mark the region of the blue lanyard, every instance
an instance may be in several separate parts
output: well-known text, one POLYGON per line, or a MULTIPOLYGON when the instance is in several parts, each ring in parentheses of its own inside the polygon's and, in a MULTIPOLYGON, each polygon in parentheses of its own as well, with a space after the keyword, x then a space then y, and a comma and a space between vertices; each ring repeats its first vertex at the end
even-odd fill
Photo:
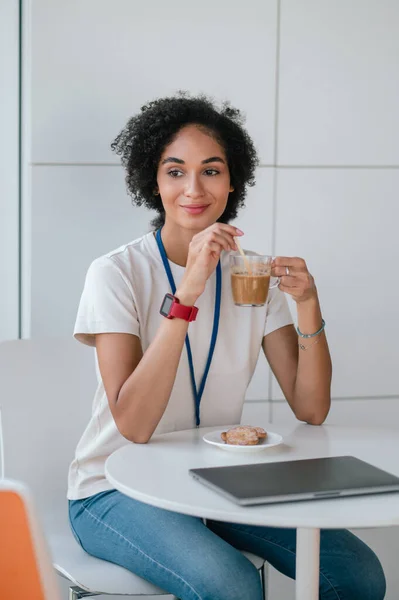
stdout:
MULTIPOLYGON (((200 424, 200 404, 213 356, 217 338, 220 318, 221 294, 221 287, 222 275, 221 266, 219 260, 216 270, 216 290, 213 327, 209 351, 204 373, 198 391, 196 385, 193 361, 190 343, 188 333, 185 340, 187 352, 192 386, 195 403, 195 410, 196 422, 197 428, 200 424)), ((176 291, 176 288, 173 276, 161 237, 161 231, 159 228, 156 233, 156 239, 164 267, 173 295, 176 291)))

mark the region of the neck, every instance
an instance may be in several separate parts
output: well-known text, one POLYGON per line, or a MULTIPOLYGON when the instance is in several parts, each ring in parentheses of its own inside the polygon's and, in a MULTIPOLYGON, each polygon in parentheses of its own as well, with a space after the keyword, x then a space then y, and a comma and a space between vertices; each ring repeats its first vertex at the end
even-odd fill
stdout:
POLYGON ((181 266, 186 266, 190 241, 198 231, 186 229, 178 226, 176 224, 166 221, 162 229, 162 239, 167 256, 170 261, 181 266))

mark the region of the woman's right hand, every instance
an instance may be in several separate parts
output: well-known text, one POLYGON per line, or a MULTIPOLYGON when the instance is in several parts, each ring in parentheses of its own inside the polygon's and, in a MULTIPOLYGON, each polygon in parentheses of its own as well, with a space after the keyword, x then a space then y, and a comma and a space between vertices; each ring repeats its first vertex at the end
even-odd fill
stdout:
POLYGON ((222 251, 235 251, 238 249, 235 242, 234 237, 243 235, 242 231, 233 226, 221 223, 215 223, 194 236, 190 244, 189 249, 185 273, 177 291, 176 296, 182 304, 189 305, 193 305, 204 290, 208 279, 215 270, 222 251))

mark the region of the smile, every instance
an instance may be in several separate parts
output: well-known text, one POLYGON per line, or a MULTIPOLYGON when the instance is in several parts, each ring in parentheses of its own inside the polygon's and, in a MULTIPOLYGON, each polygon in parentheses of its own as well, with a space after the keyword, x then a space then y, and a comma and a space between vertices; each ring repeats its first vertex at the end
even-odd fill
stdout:
POLYGON ((204 212, 210 205, 208 204, 201 204, 203 205, 196 204, 192 204, 190 205, 181 205, 181 209, 182 207, 187 213, 195 215, 200 214, 204 212))

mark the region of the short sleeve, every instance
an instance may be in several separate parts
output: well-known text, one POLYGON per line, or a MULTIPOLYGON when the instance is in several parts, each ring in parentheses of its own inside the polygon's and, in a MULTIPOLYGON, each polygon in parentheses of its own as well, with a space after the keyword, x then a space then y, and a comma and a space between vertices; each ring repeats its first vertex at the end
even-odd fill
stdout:
POLYGON ((271 290, 270 289, 268 302, 264 335, 265 336, 282 327, 293 324, 293 320, 292 317, 285 294, 277 288, 275 288, 271 290))
POLYGON ((80 302, 74 330, 74 337, 81 342, 91 346, 95 345, 95 334, 104 333, 128 333, 140 337, 140 329, 132 289, 129 283, 117 265, 108 257, 101 257, 93 262, 90 266, 87 273, 84 287, 80 302))

